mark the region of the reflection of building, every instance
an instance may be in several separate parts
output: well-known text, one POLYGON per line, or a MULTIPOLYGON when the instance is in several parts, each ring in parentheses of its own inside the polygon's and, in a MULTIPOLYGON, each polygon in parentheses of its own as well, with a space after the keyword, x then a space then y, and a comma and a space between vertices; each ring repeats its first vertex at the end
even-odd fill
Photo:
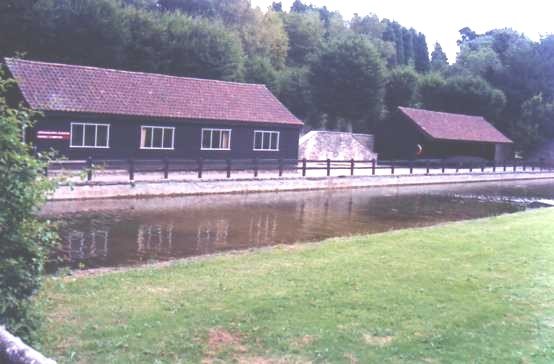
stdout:
POLYGON ((167 253, 171 253, 173 246, 174 236, 173 232, 174 226, 173 224, 159 225, 150 225, 142 224, 138 226, 137 239, 137 252, 140 253, 150 252, 167 253))
POLYGON ((227 219, 216 219, 212 221, 201 221, 197 229, 197 250, 202 253, 211 252, 217 246, 221 247, 227 245, 229 236, 230 224, 227 219))
POLYGON ((79 231, 71 231, 67 236, 67 252, 69 255, 69 259, 73 261, 95 258, 105 258, 108 254, 108 243, 109 235, 107 231, 101 230, 86 233, 79 231))
POLYGON ((251 216, 250 218, 248 234, 248 242, 252 245, 263 245, 270 244, 275 242, 276 234, 278 225, 277 218, 274 214, 266 214, 262 215, 251 216))

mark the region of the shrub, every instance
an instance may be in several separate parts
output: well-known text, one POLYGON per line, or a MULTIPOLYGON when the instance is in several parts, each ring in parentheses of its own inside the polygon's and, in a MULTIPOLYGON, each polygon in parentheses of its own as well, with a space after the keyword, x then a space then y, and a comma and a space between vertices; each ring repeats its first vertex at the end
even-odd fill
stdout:
POLYGON ((31 147, 22 140, 22 130, 32 125, 33 120, 37 117, 36 113, 23 107, 12 107, 7 100, 8 91, 13 90, 14 81, 5 79, 0 69, 0 325, 5 325, 10 331, 26 340, 32 340, 32 335, 37 326, 38 320, 32 309, 32 298, 39 288, 45 259, 48 250, 57 240, 57 234, 47 222, 40 221, 36 216, 37 211, 45 200, 47 194, 54 186, 42 173, 47 158, 33 155, 31 147))

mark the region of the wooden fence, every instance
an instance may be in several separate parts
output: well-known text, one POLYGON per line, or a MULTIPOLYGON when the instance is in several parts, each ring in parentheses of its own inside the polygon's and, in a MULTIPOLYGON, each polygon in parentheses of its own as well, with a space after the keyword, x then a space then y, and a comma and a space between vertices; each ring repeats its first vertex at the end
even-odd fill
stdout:
POLYGON ((343 171, 345 175, 355 176, 357 171, 365 171, 365 176, 388 175, 407 175, 416 173, 433 174, 486 172, 491 173, 508 173, 554 171, 554 163, 542 160, 536 161, 529 161, 517 160, 502 163, 488 162, 467 162, 453 163, 439 160, 419 161, 397 160, 393 161, 373 160, 311 160, 303 159, 299 160, 283 159, 227 159, 223 160, 207 159, 199 159, 195 160, 187 159, 97 159, 89 158, 85 160, 65 160, 51 161, 44 172, 47 176, 53 172, 58 173, 62 171, 81 171, 87 181, 92 181, 95 174, 104 171, 109 171, 127 174, 130 181, 134 181, 136 175, 142 173, 159 173, 162 178, 167 180, 172 173, 194 173, 200 179, 208 172, 215 172, 230 179, 236 172, 249 173, 255 178, 259 176, 260 172, 273 172, 280 177, 286 172, 300 173, 304 177, 309 177, 312 171, 323 171, 318 176, 331 176, 333 171, 343 171))

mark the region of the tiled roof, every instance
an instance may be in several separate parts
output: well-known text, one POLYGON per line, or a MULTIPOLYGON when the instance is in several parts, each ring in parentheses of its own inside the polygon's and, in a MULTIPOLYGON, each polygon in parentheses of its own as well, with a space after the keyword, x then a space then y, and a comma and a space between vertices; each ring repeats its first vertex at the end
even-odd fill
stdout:
POLYGON ((431 111, 404 107, 399 107, 402 113, 415 123, 421 130, 429 136, 435 139, 444 140, 499 143, 512 143, 512 141, 505 136, 484 118, 480 116, 474 116, 431 111))
POLYGON ((196 120, 214 120, 295 125, 301 126, 303 123, 298 119, 263 85, 190 78, 70 65, 39 62, 10 58, 6 58, 5 63, 18 84, 24 98, 31 108, 43 111, 53 111, 74 112, 196 120))

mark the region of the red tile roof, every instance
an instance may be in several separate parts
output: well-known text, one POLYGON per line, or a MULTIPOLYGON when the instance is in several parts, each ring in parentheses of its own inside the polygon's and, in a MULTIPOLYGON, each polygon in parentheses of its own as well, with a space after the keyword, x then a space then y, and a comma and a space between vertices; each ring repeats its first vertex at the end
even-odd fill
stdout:
POLYGON ((181 119, 210 120, 297 125, 304 125, 263 85, 180 77, 80 66, 29 61, 20 59, 6 58, 5 63, 18 84, 24 98, 32 109, 44 111, 76 112, 181 119))
POLYGON ((500 143, 512 143, 512 141, 504 135, 484 118, 480 116, 474 116, 431 111, 404 107, 399 107, 402 113, 412 121, 426 134, 432 138, 442 140, 481 142, 500 143))

